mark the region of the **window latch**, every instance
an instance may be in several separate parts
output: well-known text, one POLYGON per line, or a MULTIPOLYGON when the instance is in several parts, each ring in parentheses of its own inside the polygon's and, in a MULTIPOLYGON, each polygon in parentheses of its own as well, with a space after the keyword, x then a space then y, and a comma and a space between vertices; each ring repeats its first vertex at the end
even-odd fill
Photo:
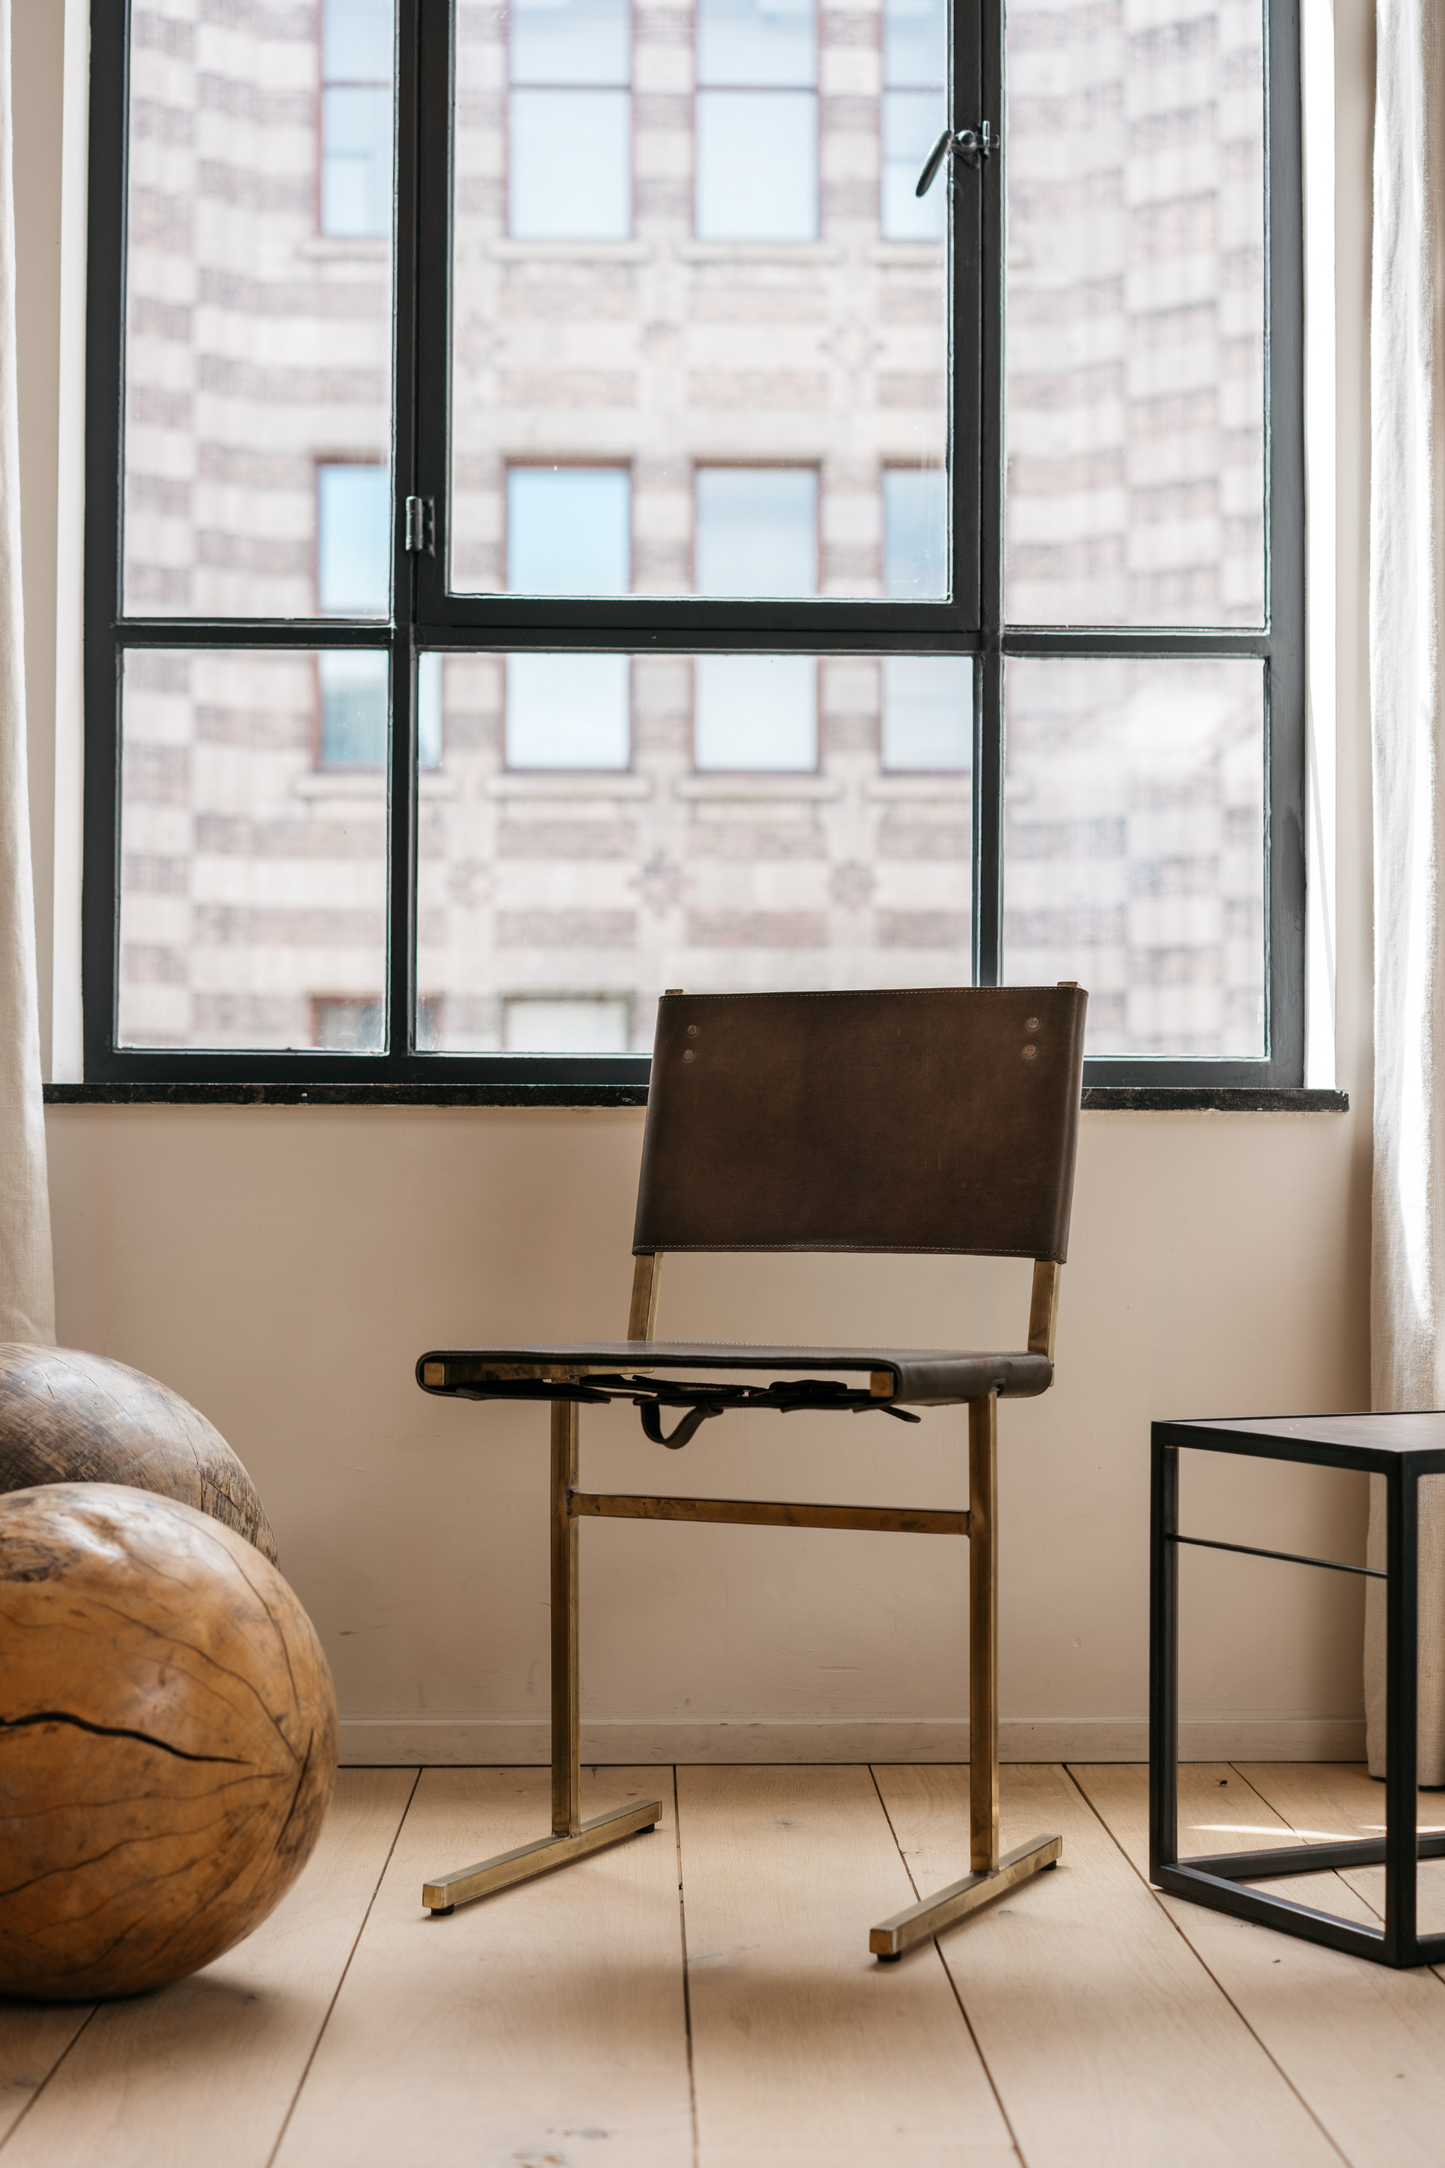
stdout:
POLYGON ((412 495, 405 499, 404 547, 407 553, 435 554, 435 498, 412 495))
POLYGON ((926 195, 945 160, 953 156, 977 171, 991 154, 993 149, 990 125, 985 119, 977 129, 967 128, 960 131, 945 129, 933 145, 917 182, 915 193, 919 199, 926 195))

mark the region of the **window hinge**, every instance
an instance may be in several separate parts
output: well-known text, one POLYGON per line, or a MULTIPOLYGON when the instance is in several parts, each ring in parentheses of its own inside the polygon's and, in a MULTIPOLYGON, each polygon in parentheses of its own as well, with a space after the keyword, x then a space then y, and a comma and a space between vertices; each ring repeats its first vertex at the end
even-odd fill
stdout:
POLYGON ((405 524, 404 547, 408 553, 434 554, 435 544, 435 498, 412 495, 405 498, 405 524))
POLYGON ((977 171, 991 155, 994 148, 989 121, 983 120, 977 129, 968 128, 958 131, 945 129, 932 147, 918 180, 915 193, 920 199, 927 193, 946 158, 952 156, 977 171))

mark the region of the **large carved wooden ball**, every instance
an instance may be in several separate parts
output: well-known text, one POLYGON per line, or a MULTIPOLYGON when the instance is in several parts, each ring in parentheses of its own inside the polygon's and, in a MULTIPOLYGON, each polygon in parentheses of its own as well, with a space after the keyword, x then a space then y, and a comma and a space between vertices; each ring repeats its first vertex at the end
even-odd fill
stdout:
POLYGON ((56 1482, 120 1483, 171 1497, 207 1513, 248 1538, 274 1564, 277 1556, 274 1536, 250 1476, 224 1438, 196 1408, 158 1381, 118 1361, 73 1350, 0 1342, 0 1493, 56 1482))
POLYGON ((328 1665, 308 1616, 280 1574, 239 1534, 188 1506, 128 1486, 67 1484, 38 1487, 0 1498, 0 1995, 66 2002, 129 1994, 195 1971, 242 1938, 266 1916, 299 1874, 316 1842, 333 1787, 337 1740, 336 1700, 328 1665))

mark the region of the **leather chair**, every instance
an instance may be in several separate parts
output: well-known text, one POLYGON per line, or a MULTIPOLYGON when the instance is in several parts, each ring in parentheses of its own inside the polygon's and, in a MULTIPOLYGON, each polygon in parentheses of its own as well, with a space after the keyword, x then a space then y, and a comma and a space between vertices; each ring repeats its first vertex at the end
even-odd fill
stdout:
POLYGON ((889 1960, 1060 1857, 1061 1838, 1042 1836, 999 1858, 996 1407, 1001 1397, 1038 1395, 1050 1387, 1060 1272, 1066 1254, 1078 1120, 1087 994, 1067 983, 1058 987, 700 996, 671 991, 660 1001, 636 1215, 632 1303, 626 1340, 431 1350, 417 1362, 424 1391, 450 1397, 551 1403, 551 1639, 552 1833, 517 1851, 431 1878, 422 1901, 434 1913, 562 1866, 658 1822, 659 1801, 580 1821, 578 1536, 581 1519, 602 1518, 883 1530, 970 1538, 970 1874, 871 1931, 870 1949, 889 1960), (1035 1260, 1026 1346, 1002 1352, 673 1343, 654 1338, 661 1262, 667 1251, 832 1251, 1026 1256, 1035 1260), (815 1410, 916 1423, 916 1407, 969 1406, 969 1505, 967 1513, 590 1493, 577 1488, 580 1408, 619 1399, 636 1404, 648 1439, 676 1450, 706 1424, 736 1410, 815 1410))

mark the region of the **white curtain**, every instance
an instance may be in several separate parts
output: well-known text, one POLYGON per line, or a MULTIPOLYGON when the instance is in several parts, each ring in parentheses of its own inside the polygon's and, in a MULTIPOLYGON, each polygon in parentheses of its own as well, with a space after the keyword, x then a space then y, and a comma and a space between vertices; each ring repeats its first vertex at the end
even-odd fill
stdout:
MULTIPOLYGON (((1371 673, 1374 808, 1375 1066, 1372 1295, 1372 1394, 1376 1409, 1424 1409, 1445 1407, 1445 762, 1445 230, 1445 0, 1378 0, 1372 292, 1371 673)), ((1421 1496, 1420 1774, 1426 1784, 1445 1784, 1445 1500, 1432 1480, 1421 1496)), ((1366 1697, 1370 1768, 1384 1770, 1384 1610, 1380 1583, 1367 1583, 1366 1697)), ((1375 1480, 1371 1505, 1369 1562, 1384 1564, 1383 1483, 1375 1480)))
POLYGON ((54 1303, 40 1063, 34 910, 28 810, 24 689, 15 295, 14 187, 12 169, 10 0, 0 0, 0 317, 0 1340, 54 1342, 54 1303))

